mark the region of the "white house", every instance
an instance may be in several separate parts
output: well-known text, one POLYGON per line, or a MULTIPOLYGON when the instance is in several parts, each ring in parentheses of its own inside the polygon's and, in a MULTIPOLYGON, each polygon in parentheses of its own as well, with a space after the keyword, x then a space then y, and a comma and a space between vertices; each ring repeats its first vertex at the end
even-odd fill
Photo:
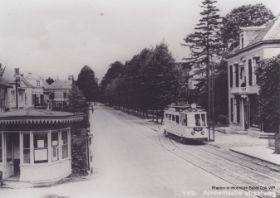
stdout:
POLYGON ((260 125, 259 112, 259 107, 258 100, 259 88, 257 84, 258 78, 255 73, 256 68, 260 60, 273 57, 280 54, 280 17, 278 17, 262 26, 258 26, 241 28, 240 39, 240 46, 234 50, 227 56, 228 66, 229 105, 229 119, 231 128, 235 130, 244 131, 257 131, 264 128, 260 125))

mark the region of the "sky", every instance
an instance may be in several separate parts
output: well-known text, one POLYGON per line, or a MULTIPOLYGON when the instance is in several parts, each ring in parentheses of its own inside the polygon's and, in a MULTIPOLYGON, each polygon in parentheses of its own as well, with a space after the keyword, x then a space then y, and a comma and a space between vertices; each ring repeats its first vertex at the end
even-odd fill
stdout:
MULTIPOLYGON (((162 42, 167 44, 176 61, 180 61, 188 55, 188 50, 181 45, 185 36, 193 31, 199 17, 201 0, 78 0, 0 0, 0 62, 10 70, 18 66, 22 73, 32 73, 47 77, 64 79, 69 75, 77 76, 81 68, 85 65, 89 65, 95 72, 97 77, 101 79, 108 69, 110 64, 117 60, 125 62, 144 48, 150 48, 162 42)), ((220 15, 223 16, 239 5, 262 3, 268 7, 276 15, 280 14, 280 0, 218 0, 217 6, 220 10, 220 15)))

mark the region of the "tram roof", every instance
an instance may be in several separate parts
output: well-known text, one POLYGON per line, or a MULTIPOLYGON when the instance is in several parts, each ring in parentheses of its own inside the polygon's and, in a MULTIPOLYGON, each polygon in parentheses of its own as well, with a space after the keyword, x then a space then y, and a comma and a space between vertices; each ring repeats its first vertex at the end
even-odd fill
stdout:
POLYGON ((180 112, 187 112, 185 113, 194 112, 204 112, 204 110, 199 106, 194 107, 191 105, 171 105, 165 110, 180 112))

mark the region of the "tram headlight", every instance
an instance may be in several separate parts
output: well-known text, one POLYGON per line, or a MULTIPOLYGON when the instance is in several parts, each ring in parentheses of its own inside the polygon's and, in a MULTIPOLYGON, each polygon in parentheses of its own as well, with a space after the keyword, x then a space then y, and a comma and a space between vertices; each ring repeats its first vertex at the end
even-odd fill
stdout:
POLYGON ((195 132, 193 131, 190 133, 193 135, 195 135, 195 132))
POLYGON ((206 133, 203 131, 202 130, 201 135, 204 135, 206 133))

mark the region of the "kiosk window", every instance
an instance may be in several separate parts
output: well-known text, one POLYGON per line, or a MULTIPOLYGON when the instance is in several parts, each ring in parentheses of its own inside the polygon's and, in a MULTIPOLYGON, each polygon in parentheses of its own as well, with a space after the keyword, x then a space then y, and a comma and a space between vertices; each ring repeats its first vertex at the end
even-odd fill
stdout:
POLYGON ((48 139, 47 132, 43 133, 34 133, 34 163, 41 163, 48 162, 48 139))
POLYGON ((59 160, 59 145, 58 136, 58 132, 53 132, 51 135, 51 140, 52 156, 52 161, 56 161, 59 160))
POLYGON ((68 156, 68 131, 62 131, 62 159, 67 158, 68 156))

